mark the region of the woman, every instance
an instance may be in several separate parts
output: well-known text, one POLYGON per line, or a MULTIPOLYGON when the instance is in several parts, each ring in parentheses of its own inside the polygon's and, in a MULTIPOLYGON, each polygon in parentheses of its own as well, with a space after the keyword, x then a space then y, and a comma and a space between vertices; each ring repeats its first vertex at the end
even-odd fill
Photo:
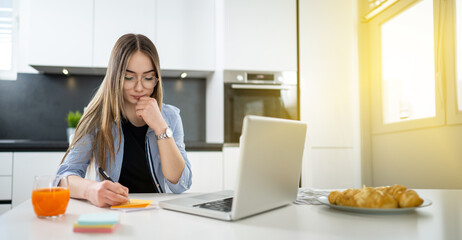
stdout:
MULTIPOLYGON (((122 204, 128 201, 128 192, 167 192, 180 193, 190 188, 192 174, 184 146, 184 138, 182 122, 177 108, 173 106, 162 103, 162 80, 160 74, 159 59, 157 51, 153 43, 144 35, 126 34, 119 38, 112 51, 106 75, 96 94, 88 105, 76 129, 75 135, 66 153, 58 170, 58 174, 69 177, 69 182, 71 197, 89 200, 93 204, 100 207, 122 204), (95 181, 84 178, 88 167, 90 163, 95 163, 95 170, 100 167, 107 172, 113 181, 95 181)), ((98 179, 103 180, 101 175, 97 173, 98 179)))

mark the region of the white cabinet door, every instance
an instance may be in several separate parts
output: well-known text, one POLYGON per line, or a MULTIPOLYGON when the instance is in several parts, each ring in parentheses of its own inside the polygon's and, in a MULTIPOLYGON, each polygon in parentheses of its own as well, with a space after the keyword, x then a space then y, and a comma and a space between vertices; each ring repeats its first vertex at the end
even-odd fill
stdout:
POLYGON ((40 175, 56 175, 58 167, 65 153, 63 152, 15 152, 13 155, 14 166, 13 164, 13 190, 12 205, 14 207, 31 197, 33 186, 34 177, 40 175))
POLYGON ((254 70, 285 71, 297 71, 297 50, 296 9, 296 0, 271 0, 267 1, 259 0, 225 0, 224 11, 225 11, 224 42, 224 68, 232 70, 254 70))
POLYGON ((5 212, 12 208, 10 203, 12 194, 12 175, 13 157, 13 153, 11 152, 0 152, 0 200, 2 200, 5 202, 0 203, 0 215, 5 212))
POLYGON ((192 185, 189 192, 207 192, 218 191, 223 190, 223 165, 222 152, 201 152, 188 152, 188 158, 190 162, 191 166, 192 174, 192 185))
POLYGON ((0 176, 0 200, 5 200, 7 201, 11 200, 11 193, 12 177, 10 176, 0 176))
POLYGON ((11 152, 0 152, 0 176, 11 176, 12 172, 12 165, 13 153, 11 152))
POLYGON ((188 0, 159 0, 157 3, 157 40, 155 43, 158 49, 162 69, 183 70, 214 70, 215 64, 215 0, 196 0, 192 1, 188 0))
POLYGON ((155 42, 156 32, 156 1, 144 0, 133 0, 129 1, 123 0, 95 0, 94 39, 94 67, 107 67, 111 51, 115 43, 119 37, 127 33, 133 33, 146 35, 151 41, 155 42))
POLYGON ((32 0, 30 4, 29 44, 29 51, 28 60, 29 64, 34 65, 63 66, 92 66, 93 28, 93 0, 82 0, 78 1, 68 0, 32 0))
POLYGON ((237 177, 238 165, 239 156, 240 150, 239 152, 239 147, 232 147, 224 146, 223 149, 223 166, 224 172, 223 176, 224 176, 223 180, 224 190, 235 190, 236 181, 237 177))

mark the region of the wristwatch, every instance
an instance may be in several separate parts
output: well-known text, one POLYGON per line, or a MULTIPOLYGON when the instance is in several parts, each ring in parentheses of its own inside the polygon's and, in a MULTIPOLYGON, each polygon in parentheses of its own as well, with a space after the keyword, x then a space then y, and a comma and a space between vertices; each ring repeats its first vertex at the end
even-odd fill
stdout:
POLYGON ((167 127, 165 131, 162 133, 158 135, 156 135, 156 139, 159 140, 171 138, 173 137, 173 133, 170 127, 167 127))

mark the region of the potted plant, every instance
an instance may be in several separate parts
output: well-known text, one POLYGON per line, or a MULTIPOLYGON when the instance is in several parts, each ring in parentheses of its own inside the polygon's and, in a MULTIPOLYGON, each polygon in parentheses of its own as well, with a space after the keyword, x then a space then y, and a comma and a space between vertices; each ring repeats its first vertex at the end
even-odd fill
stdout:
POLYGON ((69 111, 69 112, 67 115, 67 121, 68 125, 67 132, 67 138, 69 142, 70 144, 71 142, 75 132, 75 130, 82 116, 82 114, 78 111, 72 112, 74 111, 69 111))

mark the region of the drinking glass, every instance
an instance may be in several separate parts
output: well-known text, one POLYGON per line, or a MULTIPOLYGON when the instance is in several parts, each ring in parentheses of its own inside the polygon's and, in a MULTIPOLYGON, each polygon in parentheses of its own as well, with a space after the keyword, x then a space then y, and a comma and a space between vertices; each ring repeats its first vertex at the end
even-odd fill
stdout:
POLYGON ((68 183, 68 178, 58 175, 53 175, 49 176, 36 176, 34 180, 34 184, 32 194, 32 203, 34 211, 39 218, 57 218, 61 217, 65 213, 70 197, 70 193, 68 183), (61 184, 58 183, 61 181, 61 184))

